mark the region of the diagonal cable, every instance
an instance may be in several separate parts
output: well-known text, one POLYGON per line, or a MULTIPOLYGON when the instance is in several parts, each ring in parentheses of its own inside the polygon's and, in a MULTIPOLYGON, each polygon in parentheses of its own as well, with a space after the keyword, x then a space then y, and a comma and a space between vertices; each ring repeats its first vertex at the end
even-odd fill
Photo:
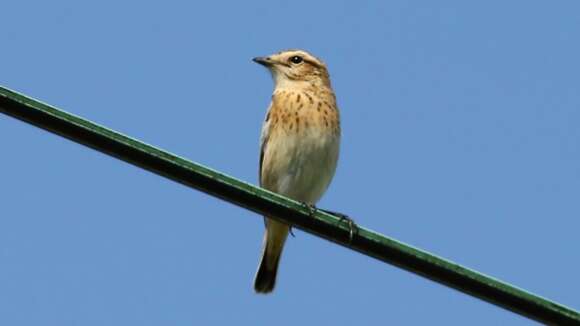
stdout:
MULTIPOLYGON (((338 244, 383 261, 514 312, 543 323, 559 325, 580 325, 580 313, 572 309, 434 255, 362 227, 358 227, 351 240, 349 224, 338 217, 319 210, 313 213, 306 207, 300 203, 177 156, 51 106, 0 86, 0 112, 64 137, 190 187, 263 215, 267 215, 338 244)), ((0 138, 8 136, 0 134, 0 138)))

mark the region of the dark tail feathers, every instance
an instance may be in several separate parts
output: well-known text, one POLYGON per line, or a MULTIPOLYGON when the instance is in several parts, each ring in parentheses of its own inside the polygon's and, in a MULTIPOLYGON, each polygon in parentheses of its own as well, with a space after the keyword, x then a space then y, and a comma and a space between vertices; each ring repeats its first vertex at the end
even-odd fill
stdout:
POLYGON ((254 284, 254 288, 257 293, 266 294, 272 292, 275 286, 277 271, 279 263, 280 253, 273 255, 268 252, 268 248, 265 246, 263 255, 257 272, 255 278, 254 284), (273 259, 276 261, 269 261, 273 259))

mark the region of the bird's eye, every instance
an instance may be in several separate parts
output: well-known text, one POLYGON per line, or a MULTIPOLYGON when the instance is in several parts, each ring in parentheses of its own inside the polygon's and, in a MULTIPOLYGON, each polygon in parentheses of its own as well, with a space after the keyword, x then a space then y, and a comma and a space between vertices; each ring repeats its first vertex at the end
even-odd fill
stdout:
POLYGON ((299 63, 303 62, 303 58, 299 56, 294 56, 290 58, 290 61, 295 64, 299 64, 299 63))

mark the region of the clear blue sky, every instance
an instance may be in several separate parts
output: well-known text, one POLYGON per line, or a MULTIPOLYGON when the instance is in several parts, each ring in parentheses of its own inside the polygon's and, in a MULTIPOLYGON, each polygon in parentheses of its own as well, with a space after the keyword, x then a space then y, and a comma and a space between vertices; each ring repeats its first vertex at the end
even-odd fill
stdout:
MULTIPOLYGON (((580 236, 580 91, 579 1, 403 1, 313 3, 309 1, 221 2, 194 4, 190 1, 111 1, 87 2, 59 1, 11 1, 3 4, 0 84, 19 91, 142 140, 250 182, 257 183, 258 137, 273 84, 268 73, 249 59, 286 48, 304 48, 323 58, 328 64, 343 115, 343 142, 337 175, 320 206, 351 214, 360 224, 570 306, 580 309, 580 236)), ((299 231, 287 245, 274 295, 257 297, 251 289, 264 229, 261 217, 12 119, 0 115, 0 147, 2 151, 0 198, 0 325, 354 325, 384 324, 403 325, 529 325, 529 320, 299 231)))

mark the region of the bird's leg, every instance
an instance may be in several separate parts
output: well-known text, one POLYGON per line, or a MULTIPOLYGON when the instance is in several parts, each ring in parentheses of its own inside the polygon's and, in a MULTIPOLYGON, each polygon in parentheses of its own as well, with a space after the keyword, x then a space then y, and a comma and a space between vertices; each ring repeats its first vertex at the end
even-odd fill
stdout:
MULTIPOLYGON (((315 205, 309 203, 303 202, 300 203, 308 210, 308 215, 311 217, 313 217, 317 209, 315 205)), ((294 229, 291 226, 289 231, 292 237, 295 237, 295 235, 292 230, 294 229)))
POLYGON ((328 214, 333 215, 339 218, 339 223, 346 222, 348 223, 349 231, 349 241, 352 242, 355 233, 359 234, 358 233, 358 228, 354 220, 347 215, 342 213, 329 210, 321 209, 318 208, 314 205, 306 202, 302 202, 302 204, 309 212, 309 216, 313 217, 315 212, 318 210, 322 211, 328 214))
POLYGON ((314 204, 303 202, 301 202, 304 207, 308 210, 308 213, 310 217, 313 217, 317 209, 317 208, 314 204))
POLYGON ((328 210, 320 209, 322 211, 328 214, 333 215, 337 217, 339 217, 339 223, 346 222, 348 223, 349 231, 349 241, 352 242, 355 233, 359 234, 358 233, 358 227, 352 218, 351 218, 347 215, 342 213, 328 210))

